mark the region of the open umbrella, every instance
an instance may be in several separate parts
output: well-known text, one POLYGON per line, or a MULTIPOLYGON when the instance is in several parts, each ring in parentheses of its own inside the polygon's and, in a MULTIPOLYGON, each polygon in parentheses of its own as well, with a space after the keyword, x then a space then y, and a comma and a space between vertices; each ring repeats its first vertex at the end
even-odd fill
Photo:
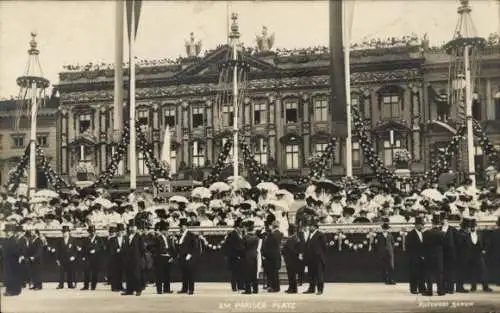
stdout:
POLYGON ((278 187, 281 189, 283 189, 291 191, 296 190, 298 186, 297 182, 289 179, 285 179, 287 180, 283 180, 278 183, 278 187))
POLYGON ((223 182, 214 182, 209 188, 210 191, 213 192, 226 192, 231 190, 231 187, 227 184, 223 182))
POLYGON ((95 199, 93 202, 94 206, 96 204, 98 204, 105 208, 109 208, 113 207, 113 203, 109 200, 105 198, 100 197, 100 198, 95 199))
POLYGON ((265 203, 267 206, 271 206, 275 207, 276 210, 287 211, 288 211, 289 206, 285 201, 281 200, 270 200, 265 203))
POLYGON ((270 193, 274 193, 278 191, 279 189, 277 185, 271 182, 262 182, 258 184, 257 187, 260 190, 264 190, 270 193))
POLYGON ((49 198, 47 199, 58 198, 59 196, 59 194, 57 192, 47 189, 43 189, 38 191, 33 194, 33 198, 49 198))
POLYGON ((276 192, 276 194, 277 200, 281 200, 286 202, 288 205, 289 207, 294 201, 294 195, 290 192, 287 190, 281 189, 276 192))
POLYGON ((211 198, 211 192, 208 188, 202 187, 197 187, 193 189, 191 193, 191 197, 195 197, 204 199, 207 198, 211 198))
POLYGON ((233 190, 251 189, 251 186, 249 182, 245 180, 235 180, 230 183, 233 190))
POLYGON ((321 178, 321 179, 314 183, 318 189, 326 189, 331 190, 336 189, 336 186, 333 181, 325 178, 321 178))
POLYGON ((436 201, 442 201, 444 197, 442 193, 438 190, 433 188, 430 188, 426 189, 421 192, 421 196, 428 198, 431 200, 436 201))
POLYGON ((186 197, 177 195, 172 196, 169 200, 170 202, 185 203, 189 203, 189 201, 186 197))

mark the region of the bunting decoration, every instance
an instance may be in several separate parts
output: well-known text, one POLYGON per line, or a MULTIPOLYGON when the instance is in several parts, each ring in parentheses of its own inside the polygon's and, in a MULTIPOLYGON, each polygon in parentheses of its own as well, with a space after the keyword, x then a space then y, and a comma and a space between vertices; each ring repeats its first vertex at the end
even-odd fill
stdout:
POLYGON ((127 25, 129 43, 132 37, 131 33, 132 29, 132 27, 135 31, 133 37, 134 41, 136 37, 139 24, 140 17, 142 4, 142 0, 127 0, 126 3, 127 25), (133 11, 134 18, 134 22, 132 20, 132 11, 133 11), (134 24, 135 25, 132 25, 132 21, 134 24))
POLYGON ((208 177, 204 180, 203 184, 204 186, 208 186, 216 182, 220 175, 223 169, 227 166, 225 162, 230 152, 232 145, 232 140, 227 140, 223 146, 221 153, 220 153, 216 163, 214 165, 211 172, 208 177))

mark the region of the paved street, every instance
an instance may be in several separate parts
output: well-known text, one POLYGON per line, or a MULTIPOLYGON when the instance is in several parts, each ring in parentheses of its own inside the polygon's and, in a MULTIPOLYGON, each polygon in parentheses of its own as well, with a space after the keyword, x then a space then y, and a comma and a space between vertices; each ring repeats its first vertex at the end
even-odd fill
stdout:
MULTIPOLYGON (((399 284, 395 286, 386 286, 379 284, 327 284, 325 294, 321 296, 300 294, 296 295, 260 293, 256 295, 239 295, 228 291, 228 284, 216 283, 200 283, 194 296, 172 294, 168 295, 156 295, 153 286, 149 287, 141 297, 131 296, 126 297, 110 292, 106 286, 101 285, 96 291, 56 290, 56 284, 46 284, 43 291, 27 291, 18 297, 2 297, 2 306, 0 311, 4 313, 65 313, 69 312, 76 313, 120 313, 173 312, 177 313, 188 312, 324 312, 476 312, 500 312, 500 291, 497 287, 494 293, 457 294, 441 297, 427 297, 415 296, 408 293, 406 284, 399 284)), ((174 283, 174 289, 178 291, 179 285, 174 283)))

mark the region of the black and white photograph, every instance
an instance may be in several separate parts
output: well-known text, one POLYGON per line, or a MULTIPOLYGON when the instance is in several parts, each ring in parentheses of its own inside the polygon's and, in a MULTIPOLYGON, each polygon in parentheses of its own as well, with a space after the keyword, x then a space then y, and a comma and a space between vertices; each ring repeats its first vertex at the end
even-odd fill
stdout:
POLYGON ((243 1, 81 0, 1 0, 0 13, 0 313, 163 313, 288 312, 292 313, 500 312, 500 0, 253 0, 243 1))

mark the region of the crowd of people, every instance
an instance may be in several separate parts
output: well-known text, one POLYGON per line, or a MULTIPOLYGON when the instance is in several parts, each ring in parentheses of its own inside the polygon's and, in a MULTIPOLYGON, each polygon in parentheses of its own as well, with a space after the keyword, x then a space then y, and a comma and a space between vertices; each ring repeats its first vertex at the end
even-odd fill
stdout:
POLYGON ((67 193, 41 192, 38 196, 53 197, 49 201, 32 198, 30 202, 21 195, 15 198, 13 194, 2 194, 1 208, 4 222, 3 227, 8 236, 3 246, 4 276, 7 288, 6 295, 17 295, 28 283, 34 291, 42 289, 42 275, 45 253, 54 254, 60 271, 59 288, 63 288, 65 280, 69 288, 76 288, 76 260, 83 260, 84 290, 95 289, 98 282, 99 273, 104 271, 112 291, 123 291, 124 295, 141 295, 147 284, 147 271, 154 271, 157 293, 172 293, 170 286, 172 268, 177 264, 184 280, 180 293, 194 294, 196 274, 196 264, 202 252, 203 241, 196 231, 196 226, 228 226, 234 228, 226 235, 223 248, 231 274, 231 289, 248 294, 258 292, 257 274, 263 271, 267 292, 280 292, 279 273, 283 256, 288 276, 288 293, 298 293, 297 286, 306 281, 306 271, 310 285, 306 293, 323 294, 327 247, 326 236, 319 229, 321 224, 344 223, 378 223, 381 227, 372 244, 379 257, 385 283, 394 284, 394 240, 390 230, 391 224, 412 223, 416 227, 407 235, 407 252, 410 257, 410 292, 432 295, 432 285, 437 282, 439 295, 455 292, 467 292, 463 286, 465 273, 473 273, 471 280, 473 292, 477 283, 482 284, 483 290, 489 292, 484 255, 487 248, 482 237, 476 231, 478 220, 500 221, 496 190, 491 189, 477 190, 468 182, 461 186, 450 185, 444 193, 436 186, 430 186, 417 194, 397 193, 377 185, 368 186, 362 183, 347 187, 323 178, 307 187, 304 205, 290 213, 296 202, 292 193, 272 183, 260 183, 257 189, 241 188, 249 185, 241 182, 215 183, 210 188, 198 187, 191 192, 191 201, 182 196, 172 196, 167 203, 161 203, 160 199, 134 193, 125 199, 113 199, 104 189, 75 191, 67 193), (63 237, 49 244, 41 231, 48 228, 62 230, 63 237), (90 233, 83 242, 72 240, 71 231, 82 226, 90 233), (97 237, 97 229, 108 229, 108 237, 97 237), (449 226, 448 221, 460 222, 459 230, 449 226), (432 224, 432 229, 423 231, 423 225, 432 224))

